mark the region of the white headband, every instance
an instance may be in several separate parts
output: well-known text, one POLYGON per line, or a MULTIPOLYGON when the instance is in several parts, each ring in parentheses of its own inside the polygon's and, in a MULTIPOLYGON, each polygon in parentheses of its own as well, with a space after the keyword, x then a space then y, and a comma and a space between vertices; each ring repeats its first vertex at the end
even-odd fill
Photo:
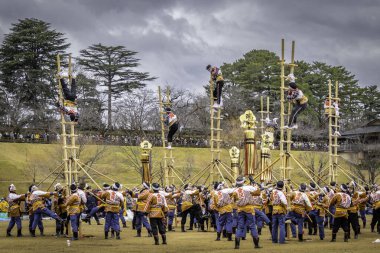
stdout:
POLYGON ((16 188, 14 184, 11 184, 9 187, 9 191, 16 191, 16 188))
POLYGON ((244 176, 242 179, 243 180, 237 181, 239 180, 236 180, 236 184, 244 184, 245 180, 244 176))
POLYGON ((38 187, 34 185, 31 187, 31 192, 33 192, 39 189, 38 188, 38 187))

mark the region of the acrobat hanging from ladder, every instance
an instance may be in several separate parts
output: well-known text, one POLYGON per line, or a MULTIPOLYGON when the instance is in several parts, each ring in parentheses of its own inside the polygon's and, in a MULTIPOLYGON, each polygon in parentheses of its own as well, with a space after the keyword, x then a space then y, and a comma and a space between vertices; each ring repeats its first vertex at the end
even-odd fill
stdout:
POLYGON ((307 106, 308 99, 304 94, 298 87, 295 81, 295 77, 293 73, 290 73, 287 78, 289 81, 289 87, 287 95, 287 99, 288 101, 293 103, 293 108, 291 114, 289 118, 288 125, 284 128, 297 129, 298 127, 297 122, 297 118, 301 112, 305 110, 307 106))
POLYGON ((214 66, 213 67, 209 64, 208 66, 207 64, 206 70, 210 72, 210 82, 212 82, 215 84, 213 92, 213 96, 214 100, 213 108, 216 109, 223 107, 222 96, 222 90, 224 83, 224 81, 221 70, 218 68, 214 66))
POLYGON ((56 104, 60 111, 69 116, 71 121, 76 123, 79 119, 79 115, 76 100, 77 96, 76 93, 77 87, 75 78, 74 78, 72 73, 69 73, 68 76, 69 84, 71 80, 70 90, 68 84, 65 80, 65 77, 63 71, 62 71, 58 73, 60 85, 60 89, 62 89, 63 94, 63 98, 60 97, 59 101, 56 104))
POLYGON ((164 121, 165 125, 169 127, 168 136, 167 134, 167 139, 168 145, 167 143, 167 148, 170 149, 172 148, 173 137, 174 135, 177 131, 179 127, 178 119, 177 117, 172 111, 170 107, 167 107, 165 108, 166 114, 164 117, 164 121))

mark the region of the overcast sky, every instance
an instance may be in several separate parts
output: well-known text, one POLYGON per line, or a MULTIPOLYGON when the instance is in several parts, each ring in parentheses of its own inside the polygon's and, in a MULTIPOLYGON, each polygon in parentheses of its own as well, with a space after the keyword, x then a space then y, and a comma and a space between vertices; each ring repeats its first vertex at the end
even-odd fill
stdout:
POLYGON ((8 31, 12 23, 17 23, 18 19, 37 18, 50 23, 54 29, 65 34, 71 44, 70 52, 77 56, 80 50, 92 44, 101 43, 107 45, 122 45, 131 50, 139 52, 138 56, 141 60, 141 70, 149 72, 159 78, 148 87, 168 84, 200 91, 209 78, 205 68, 206 64, 219 65, 241 58, 243 54, 253 49, 266 49, 280 54, 280 39, 285 37, 288 56, 292 39, 296 41, 296 59, 308 61, 321 61, 331 65, 342 65, 355 75, 361 85, 380 85, 380 1, 374 0, 221 0, 66 0, 0 0, 0 42, 8 31))

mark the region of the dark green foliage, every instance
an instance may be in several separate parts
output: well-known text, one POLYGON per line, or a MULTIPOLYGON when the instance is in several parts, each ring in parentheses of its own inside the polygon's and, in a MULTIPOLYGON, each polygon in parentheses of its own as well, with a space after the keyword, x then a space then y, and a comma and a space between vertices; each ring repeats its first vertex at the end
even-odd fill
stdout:
POLYGON ((93 73, 95 77, 101 79, 103 87, 104 86, 108 88, 103 92, 107 94, 108 106, 107 104, 108 116, 108 127, 112 129, 112 100, 121 97, 124 92, 128 92, 134 89, 144 87, 146 81, 154 80, 155 78, 149 76, 149 73, 145 72, 139 72, 132 70, 139 65, 139 59, 135 58, 136 52, 128 50, 123 46, 105 46, 101 44, 96 44, 80 51, 79 63, 85 70, 93 73))
POLYGON ((88 78, 83 74, 81 73, 77 75, 76 80, 78 88, 77 95, 78 107, 81 116, 80 119, 81 124, 80 125, 81 130, 98 130, 104 128, 102 121, 102 117, 104 110, 100 92, 97 89, 97 82, 93 79, 88 78))
POLYGON ((42 112, 55 96, 56 92, 54 81, 55 60, 57 54, 63 54, 69 45, 65 40, 63 34, 51 29, 50 24, 34 18, 21 20, 17 23, 12 25, 10 34, 6 34, 0 49, 0 66, 1 74, 0 76, 2 89, 7 95, 7 101, 9 105, 23 111, 23 115, 14 118, 10 117, 13 125, 17 125, 27 117, 30 123, 46 120, 47 114, 42 112))
MULTIPOLYGON (((305 122, 311 123, 313 128, 324 128, 326 122, 323 105, 325 100, 328 95, 328 80, 330 79, 333 85, 332 90, 334 97, 335 93, 335 81, 339 81, 339 91, 341 119, 341 123, 349 127, 364 119, 369 120, 379 117, 380 111, 380 101, 379 96, 380 92, 376 86, 360 87, 354 75, 347 70, 342 66, 332 66, 322 62, 317 62, 309 63, 302 61, 296 61, 295 75, 298 87, 302 90, 309 99, 309 106, 306 112, 300 117, 305 118, 305 122)), ((237 97, 245 103, 239 102, 241 106, 240 110, 244 110, 248 108, 258 112, 260 109, 259 96, 269 96, 272 102, 271 110, 278 114, 279 110, 280 88, 280 71, 279 58, 275 53, 265 50, 252 50, 236 61, 230 64, 226 63, 221 67, 227 88, 226 89, 225 98, 229 99, 232 87, 235 99, 237 97)), ((286 66, 285 74, 289 74, 289 68, 286 66)), ((228 104, 232 104, 228 101, 224 102, 228 104)))

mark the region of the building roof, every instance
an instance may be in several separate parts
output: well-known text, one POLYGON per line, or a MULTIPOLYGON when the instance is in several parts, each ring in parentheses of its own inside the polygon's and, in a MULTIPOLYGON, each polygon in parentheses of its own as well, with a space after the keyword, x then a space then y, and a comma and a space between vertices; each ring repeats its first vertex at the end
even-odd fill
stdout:
POLYGON ((347 137, 360 135, 367 134, 380 134, 380 119, 376 119, 367 123, 361 127, 347 131, 346 131, 342 133, 342 137, 347 137))

